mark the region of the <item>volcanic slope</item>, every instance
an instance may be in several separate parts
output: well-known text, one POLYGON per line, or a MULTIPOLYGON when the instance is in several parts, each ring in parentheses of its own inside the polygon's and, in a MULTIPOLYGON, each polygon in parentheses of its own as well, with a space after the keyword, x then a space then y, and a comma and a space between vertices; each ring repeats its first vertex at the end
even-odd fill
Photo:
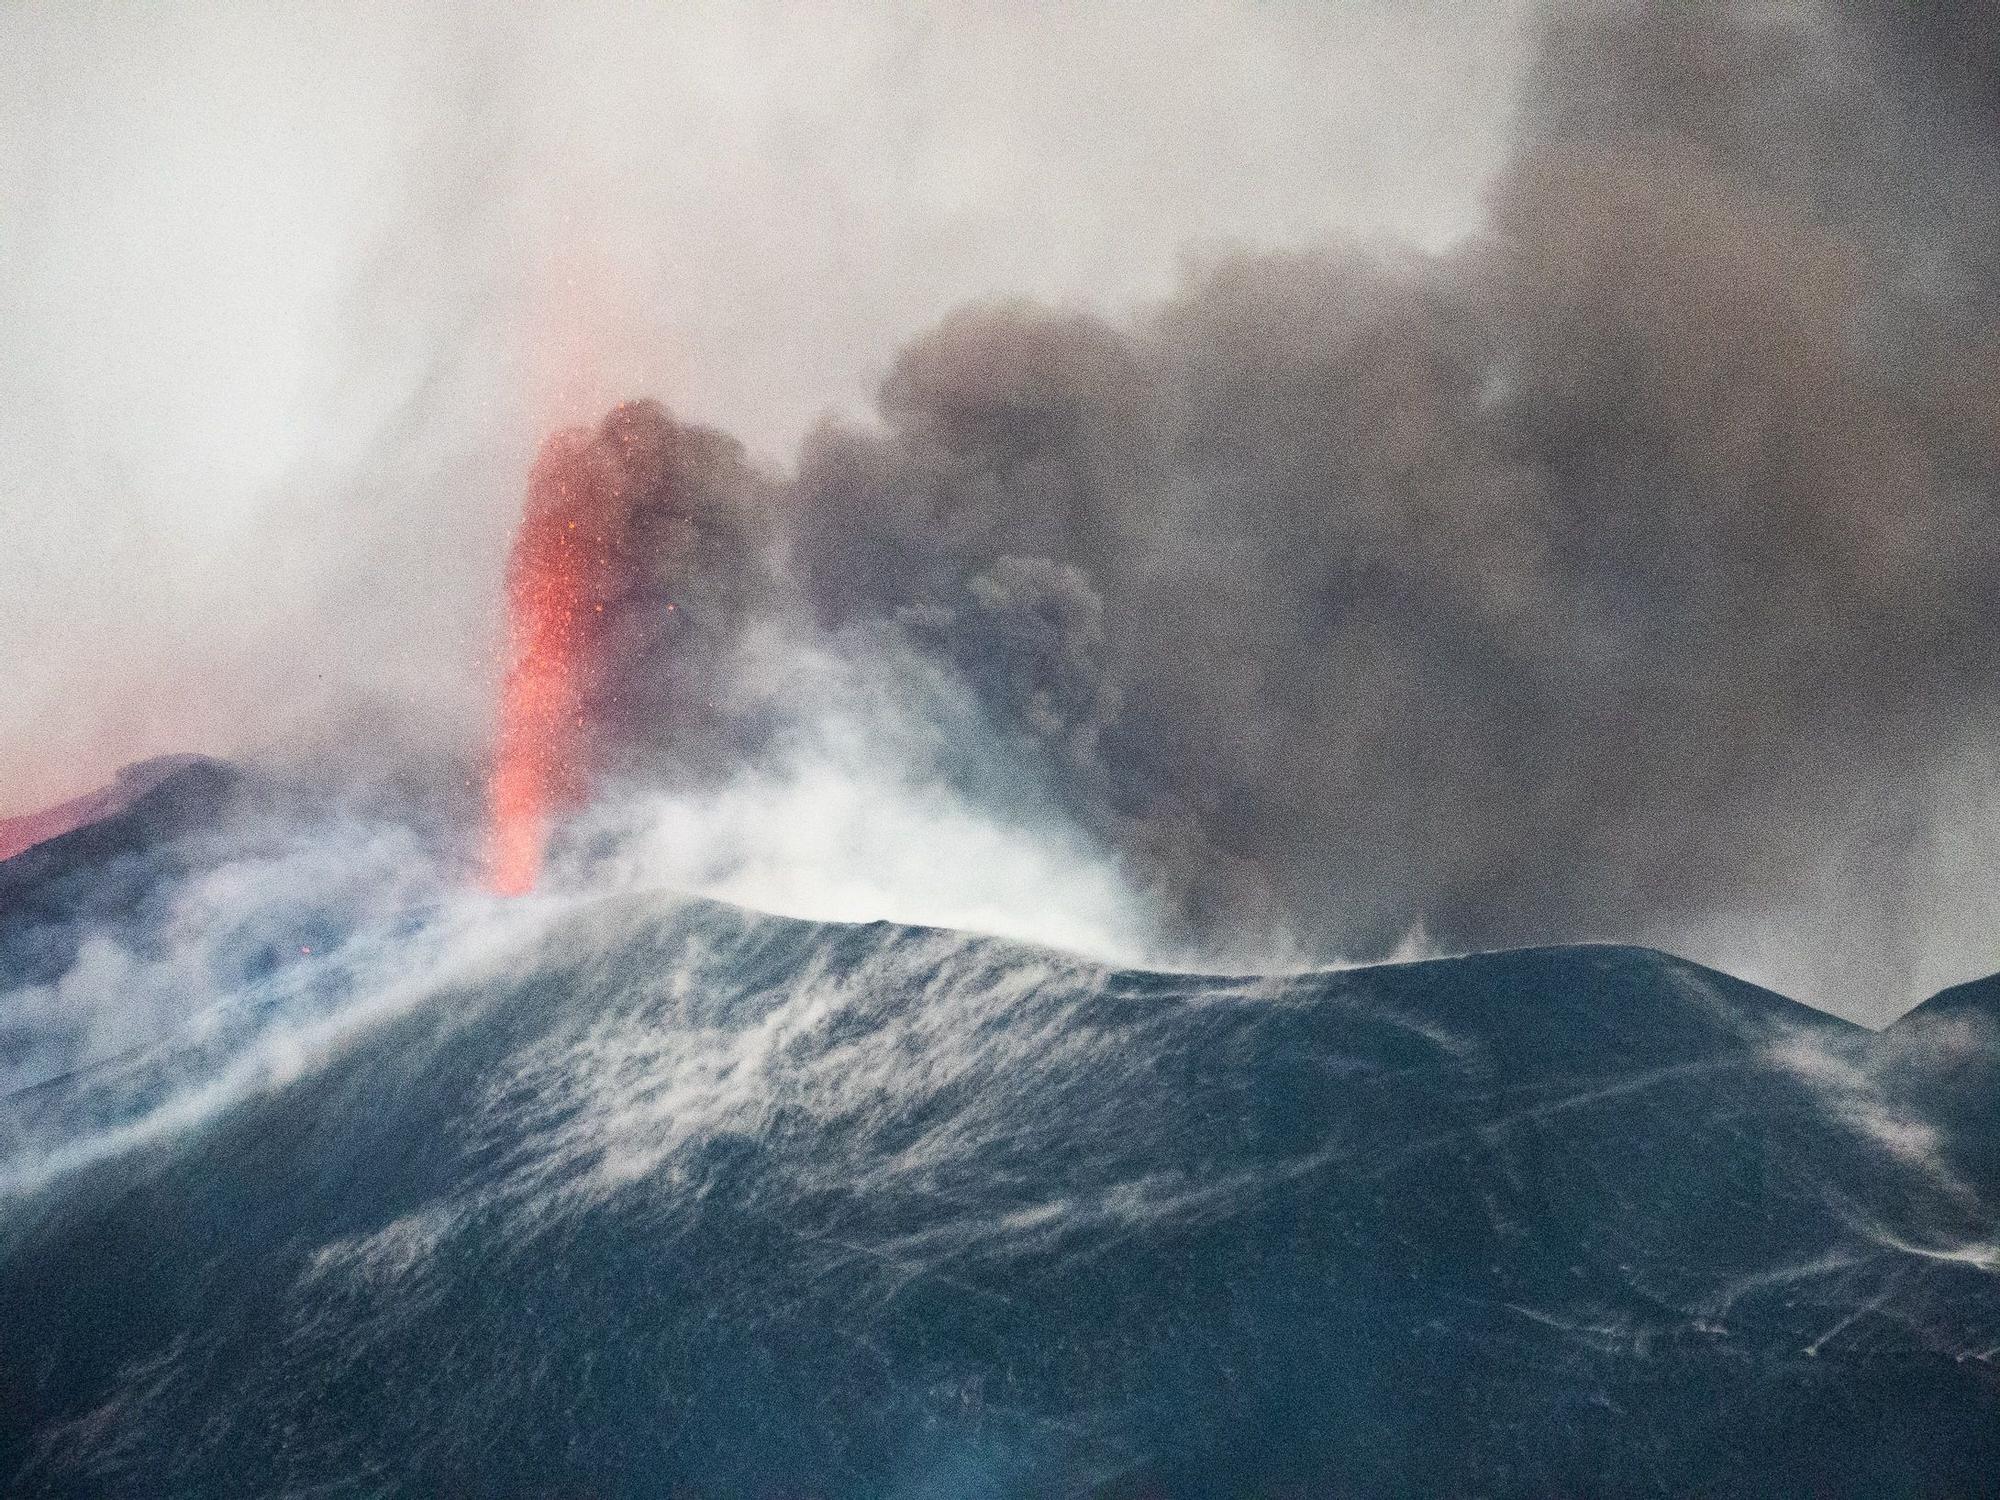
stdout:
MULTIPOLYGON (((98 1152, 63 1142, 69 1167, 0 1177, 0 1492, 25 1495, 498 1494, 880 1496, 1679 1493, 1908 1495, 1983 1492, 2000 1470, 2000 1287, 1986 1155, 1949 1138, 1978 1117, 1933 1104, 1999 1072, 1982 1033, 1913 1047, 1660 952, 1612 947, 1541 949, 1263 980, 1117 971, 1004 942, 906 926, 808 924, 692 900, 632 895, 519 902, 510 942, 195 1109, 173 1091, 215 1071, 212 1044, 184 1039, 47 1080, 0 1101, 0 1140, 50 1156, 50 1130, 102 1135, 119 1109, 171 1116, 98 1152)), ((285 981, 309 998, 312 964, 285 981)))

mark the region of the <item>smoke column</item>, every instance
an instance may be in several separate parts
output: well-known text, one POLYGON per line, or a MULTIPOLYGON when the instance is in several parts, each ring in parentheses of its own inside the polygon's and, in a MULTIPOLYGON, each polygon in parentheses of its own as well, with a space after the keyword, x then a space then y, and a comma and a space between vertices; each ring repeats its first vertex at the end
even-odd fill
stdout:
POLYGON ((506 575, 509 658, 501 693, 496 751, 490 777, 487 882, 498 893, 517 896, 533 888, 541 867, 552 814, 578 800, 583 784, 584 723, 582 670, 587 614, 603 612, 594 581, 608 566, 606 542, 590 506, 577 455, 559 438, 546 446, 531 479, 524 514, 513 543, 506 575))

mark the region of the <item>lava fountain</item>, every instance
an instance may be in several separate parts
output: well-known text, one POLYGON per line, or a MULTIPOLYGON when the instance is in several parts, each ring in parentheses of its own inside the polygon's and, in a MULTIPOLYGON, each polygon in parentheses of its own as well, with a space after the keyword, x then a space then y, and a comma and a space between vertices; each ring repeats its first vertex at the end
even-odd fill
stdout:
POLYGON ((609 567, 608 546, 587 453, 565 435, 552 440, 538 459, 507 567, 508 659, 501 692, 497 738, 488 791, 486 883, 499 894, 518 895, 533 889, 541 870, 553 815, 580 798, 585 780, 584 660, 591 616, 602 613, 602 580, 609 567))

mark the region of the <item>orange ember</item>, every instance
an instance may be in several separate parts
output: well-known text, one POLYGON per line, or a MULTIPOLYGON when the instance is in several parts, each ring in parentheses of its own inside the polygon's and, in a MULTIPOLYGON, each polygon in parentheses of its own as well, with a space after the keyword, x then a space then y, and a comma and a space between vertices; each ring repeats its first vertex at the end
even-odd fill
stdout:
POLYGON ((582 679, 586 615, 602 610, 596 601, 607 562, 605 543, 590 502, 593 492, 583 454, 559 438, 545 449, 530 485, 528 504, 511 550, 506 579, 510 654, 502 688, 496 751, 490 779, 486 881, 495 892, 512 896, 532 889, 540 872, 552 815, 579 799, 585 778, 582 679))

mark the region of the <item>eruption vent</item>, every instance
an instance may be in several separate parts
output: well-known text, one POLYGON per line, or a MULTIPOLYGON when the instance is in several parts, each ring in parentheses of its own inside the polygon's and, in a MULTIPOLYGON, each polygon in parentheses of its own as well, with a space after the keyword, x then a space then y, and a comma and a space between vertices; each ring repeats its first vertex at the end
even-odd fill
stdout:
POLYGON ((530 482, 526 508, 512 547, 506 577, 510 654, 501 696, 496 752, 490 779, 487 882, 497 893, 512 895, 532 890, 541 869, 552 814, 577 800, 583 788, 585 739, 583 666, 591 616, 601 613, 609 550, 586 453, 564 435, 546 445, 530 482))

